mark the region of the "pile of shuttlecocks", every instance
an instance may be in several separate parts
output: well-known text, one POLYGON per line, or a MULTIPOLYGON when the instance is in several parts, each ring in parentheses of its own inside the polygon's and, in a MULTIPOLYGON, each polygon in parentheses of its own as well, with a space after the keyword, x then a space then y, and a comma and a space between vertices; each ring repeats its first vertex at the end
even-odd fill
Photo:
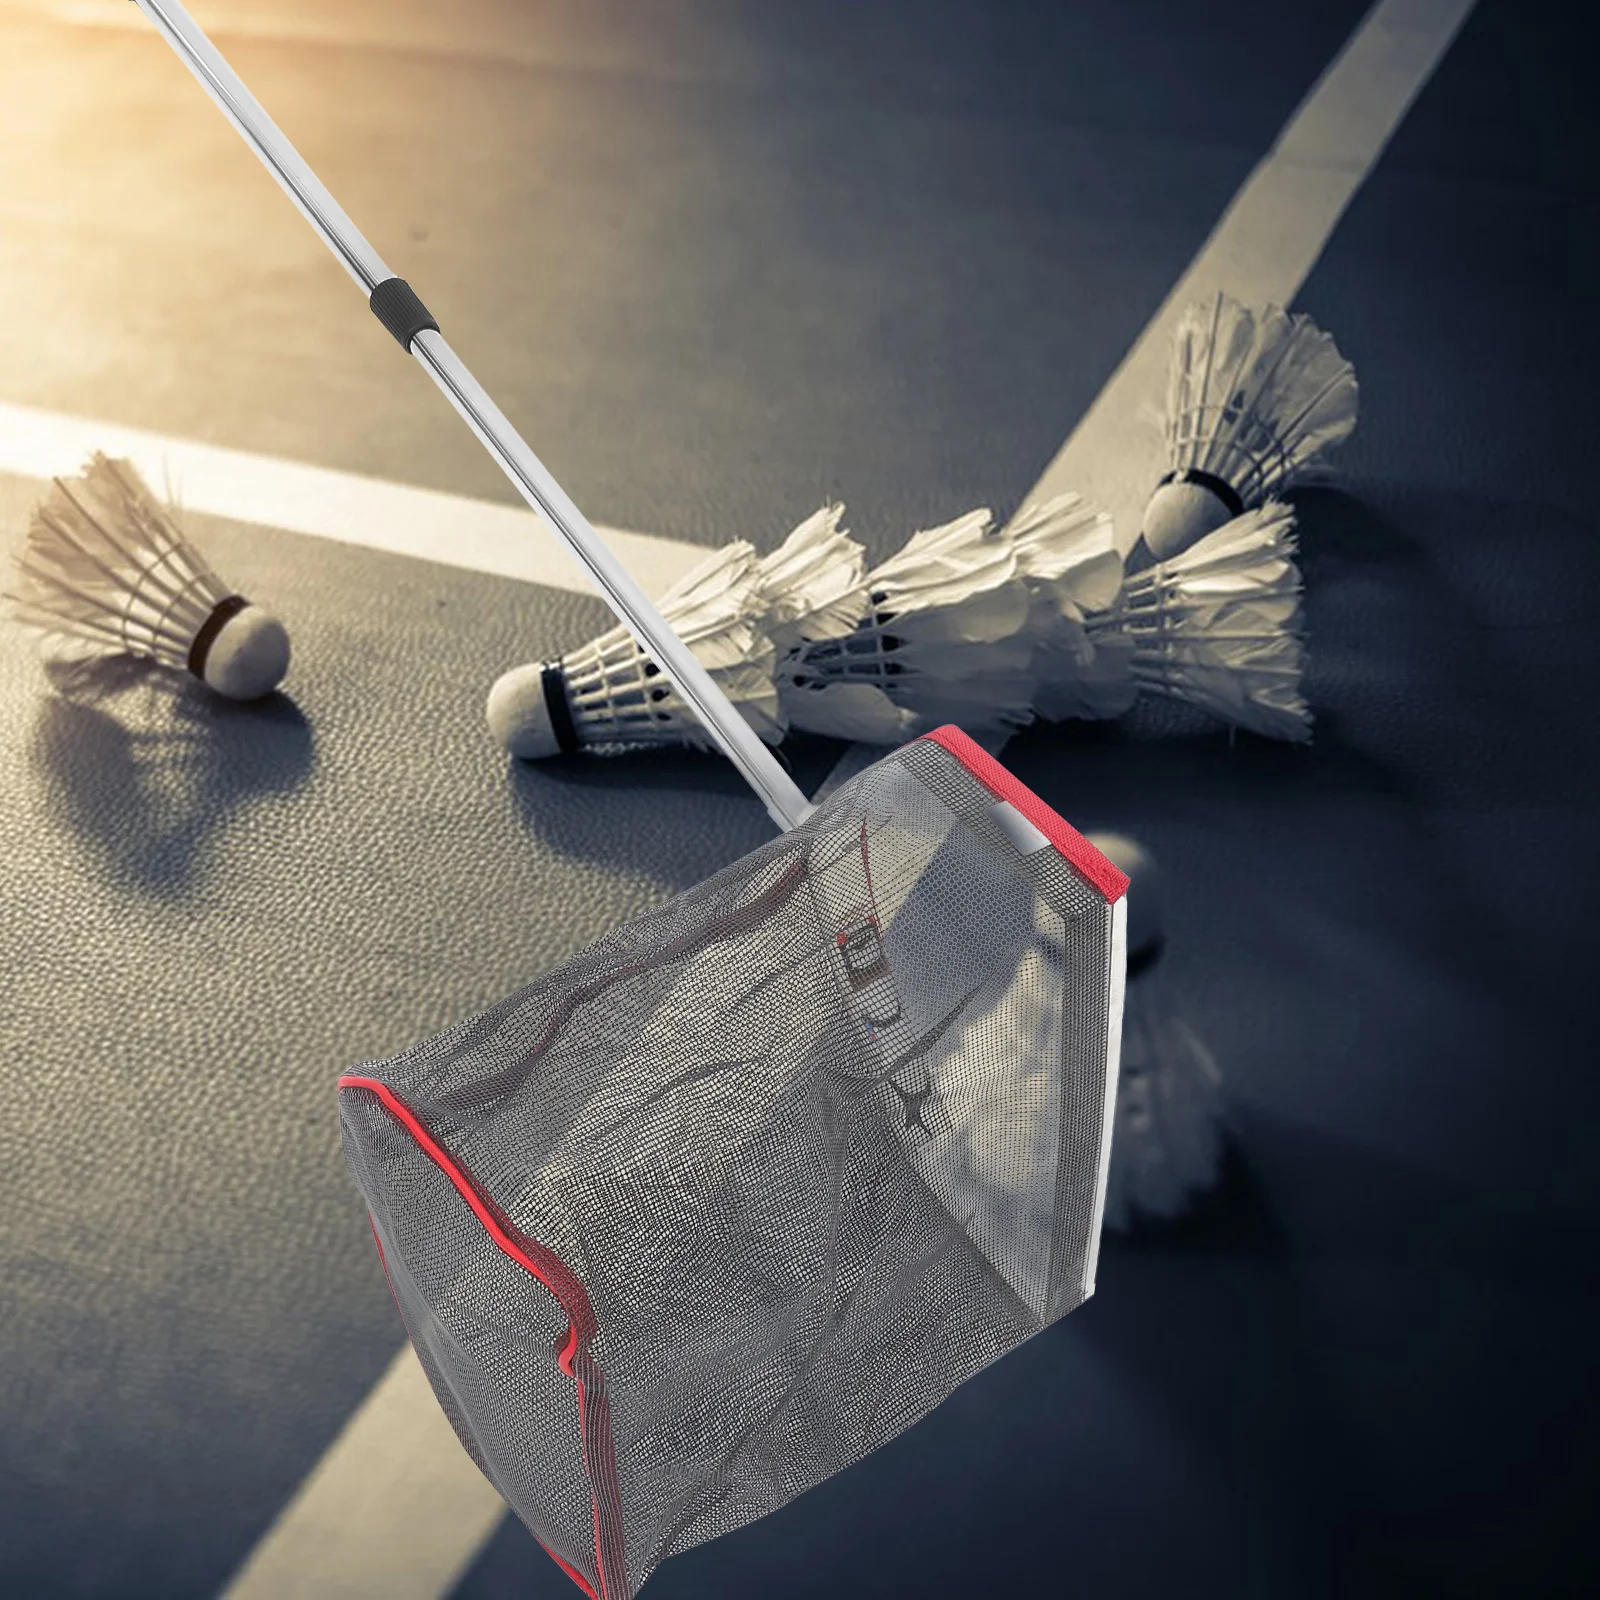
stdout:
POLYGON ((130 463, 95 454, 77 477, 56 479, 47 498, 35 509, 8 588, 0 597, 6 614, 38 635, 47 671, 65 686, 89 682, 100 664, 131 658, 188 673, 227 699, 248 700, 268 694, 281 682, 289 665, 289 639, 280 622, 226 586, 185 536, 130 463))
MULTIPOLYGON (((1145 694, 1181 701, 1230 726, 1289 742, 1308 739, 1312 717, 1302 689, 1306 662, 1294 512, 1276 496, 1313 473, 1356 423, 1357 387, 1351 366, 1309 318, 1271 307, 1256 313, 1221 295, 1186 312, 1175 339, 1165 427, 1169 469, 1150 499, 1140 536, 1125 552, 1108 513, 1073 493, 1025 506, 1003 526, 983 508, 914 535, 893 557, 870 569, 837 504, 812 514, 765 560, 742 541, 716 553, 660 599, 661 610, 763 737, 775 744, 789 729, 889 745, 949 721, 992 745, 1034 720, 1121 717, 1145 694)), ((701 742, 698 726, 654 664, 619 628, 564 656, 515 668, 493 685, 487 709, 492 732, 512 755, 538 759, 582 747, 701 742)))

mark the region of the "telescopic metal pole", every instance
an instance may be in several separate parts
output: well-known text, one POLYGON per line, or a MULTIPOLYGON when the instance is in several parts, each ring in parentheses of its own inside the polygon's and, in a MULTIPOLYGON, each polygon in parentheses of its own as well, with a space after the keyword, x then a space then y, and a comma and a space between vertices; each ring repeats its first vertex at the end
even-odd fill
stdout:
POLYGON ((434 320, 405 281, 393 275, 178 0, 135 0, 367 296, 374 313, 429 374, 529 504, 559 534, 618 617, 651 656, 784 830, 802 821, 814 808, 770 751, 680 639, 442 337, 434 320))

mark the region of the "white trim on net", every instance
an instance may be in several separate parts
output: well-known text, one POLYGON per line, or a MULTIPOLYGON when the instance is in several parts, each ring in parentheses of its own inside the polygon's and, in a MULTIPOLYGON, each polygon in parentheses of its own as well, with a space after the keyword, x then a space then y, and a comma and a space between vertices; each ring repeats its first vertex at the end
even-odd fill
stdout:
POLYGON ((1085 1300, 1094 1293, 1100 1243, 1107 1196, 1119 1078, 1126 985, 1126 948, 1127 898, 1125 894, 1112 905, 1109 960, 1111 969, 1108 1002, 1106 1054, 1107 1063, 1102 1108, 1101 1143, 1089 1243, 1085 1263, 1082 1290, 1085 1300))

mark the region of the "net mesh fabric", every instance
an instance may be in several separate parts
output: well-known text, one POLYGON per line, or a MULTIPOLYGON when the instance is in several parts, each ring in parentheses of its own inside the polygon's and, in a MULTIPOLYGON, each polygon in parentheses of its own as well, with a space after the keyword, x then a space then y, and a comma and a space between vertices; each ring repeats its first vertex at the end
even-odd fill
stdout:
POLYGON ((1052 849, 1022 853, 992 816, 996 798, 941 746, 924 739, 881 761, 834 794, 805 824, 614 931, 506 1001, 419 1047, 346 1078, 340 1098, 345 1151, 368 1204, 399 1308, 432 1384, 466 1449, 539 1539, 597 1600, 626 1600, 664 1558, 772 1511, 907 1428, 971 1375, 1080 1302, 1091 1289, 1114 991, 1111 907, 1052 849))

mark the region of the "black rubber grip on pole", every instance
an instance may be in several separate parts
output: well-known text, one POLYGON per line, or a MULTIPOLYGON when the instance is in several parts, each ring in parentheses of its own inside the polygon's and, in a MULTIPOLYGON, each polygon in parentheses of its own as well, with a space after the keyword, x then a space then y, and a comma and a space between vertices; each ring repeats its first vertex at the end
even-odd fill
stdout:
POLYGON ((425 330, 439 331, 439 325, 406 281, 398 277, 392 277, 378 284, 371 293, 368 303, 375 315, 408 353, 415 335, 425 330))

